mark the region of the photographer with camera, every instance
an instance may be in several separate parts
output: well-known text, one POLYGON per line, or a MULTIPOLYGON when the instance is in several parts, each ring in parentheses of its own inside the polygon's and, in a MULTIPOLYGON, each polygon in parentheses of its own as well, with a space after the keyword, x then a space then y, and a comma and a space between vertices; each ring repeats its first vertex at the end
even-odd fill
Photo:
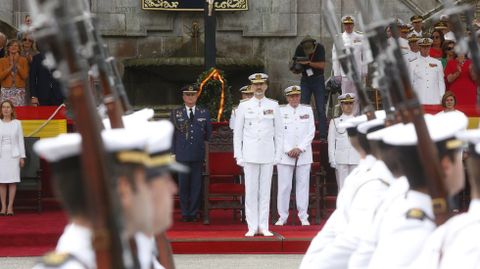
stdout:
POLYGON ((316 108, 318 115, 320 139, 326 140, 327 134, 327 125, 325 111, 325 85, 324 78, 325 56, 325 51, 324 46, 311 37, 307 35, 299 44, 296 49, 290 69, 294 74, 302 74, 301 81, 301 104, 310 104, 312 92, 314 95, 316 108))

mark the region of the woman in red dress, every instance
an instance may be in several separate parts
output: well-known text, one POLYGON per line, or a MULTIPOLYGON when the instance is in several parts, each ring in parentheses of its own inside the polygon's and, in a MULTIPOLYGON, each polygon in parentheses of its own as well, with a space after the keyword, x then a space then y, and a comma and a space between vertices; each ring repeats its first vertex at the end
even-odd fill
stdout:
POLYGON ((433 42, 429 53, 430 57, 432 57, 440 60, 442 57, 442 45, 444 41, 444 37, 442 32, 439 30, 434 30, 431 35, 431 38, 433 42))
POLYGON ((467 58, 464 54, 458 54, 455 58, 447 62, 447 65, 445 69, 446 89, 449 90, 455 94, 457 103, 459 105, 475 105, 477 96, 476 91, 476 85, 472 77, 472 73, 471 60, 467 58))

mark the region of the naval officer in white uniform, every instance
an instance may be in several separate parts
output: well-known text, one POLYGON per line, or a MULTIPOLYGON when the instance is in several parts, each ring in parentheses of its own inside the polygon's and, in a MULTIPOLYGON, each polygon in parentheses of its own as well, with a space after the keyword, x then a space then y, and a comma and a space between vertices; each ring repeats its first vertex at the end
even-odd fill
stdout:
POLYGON ((237 110, 234 131, 234 157, 236 158, 237 164, 244 167, 245 181, 245 202, 246 218, 248 226, 248 231, 245 236, 250 237, 258 233, 264 236, 274 236, 269 230, 269 213, 271 182, 273 170, 273 165, 278 162, 281 151, 279 147, 281 131, 281 121, 278 102, 265 97, 265 93, 268 87, 267 81, 268 75, 261 73, 257 73, 250 76, 251 86, 254 91, 254 97, 241 102, 237 110))
MULTIPOLYGON (((253 98, 253 90, 252 90, 250 85, 246 85, 242 87, 238 90, 241 92, 241 100, 250 99, 252 96, 253 98)), ((239 106, 234 106, 232 110, 231 116, 229 122, 229 126, 231 130, 234 130, 235 118, 235 114, 238 107, 239 106)))
MULTIPOLYGON (((344 45, 347 50, 352 50, 354 56, 357 69, 360 73, 361 78, 363 83, 368 72, 368 63, 372 61, 372 57, 368 47, 365 41, 365 37, 361 33, 354 31, 354 24, 355 22, 353 16, 344 16, 342 20, 344 31, 342 35, 344 45)), ((336 49, 333 45, 332 54, 332 65, 333 75, 336 80, 341 82, 342 94, 349 93, 356 93, 357 91, 354 85, 354 82, 350 80, 341 67, 340 63, 337 58, 336 49)), ((356 100, 353 112, 355 115, 359 113, 359 104, 356 100)))
POLYGON ((445 85, 443 68, 442 63, 438 60, 429 56, 429 53, 432 42, 431 38, 423 38, 418 41, 418 45, 420 46, 420 54, 418 58, 409 63, 410 78, 412 82, 412 86, 418 96, 420 103, 424 105, 440 105, 442 97, 445 92, 445 85))
POLYGON ((277 201, 278 213, 280 217, 275 224, 281 226, 285 224, 288 218, 289 210, 290 195, 292 187, 292 176, 295 169, 296 191, 296 203, 298 212, 298 216, 303 226, 310 225, 308 218, 309 187, 311 164, 313 161, 311 144, 315 134, 315 126, 312 108, 308 105, 300 104, 300 97, 301 91, 300 86, 290 86, 284 90, 288 104, 280 107, 280 113, 282 121, 282 139, 279 145, 281 152, 280 162, 277 164, 278 178, 278 190, 277 201))
POLYGON ((353 106, 355 99, 355 95, 351 93, 347 93, 339 96, 338 99, 341 106, 342 112, 341 116, 331 120, 329 125, 328 140, 328 153, 330 166, 336 169, 336 177, 339 190, 343 187, 344 180, 358 164, 360 157, 357 151, 352 146, 348 138, 347 129, 338 126, 343 122, 354 117, 353 112, 353 106))

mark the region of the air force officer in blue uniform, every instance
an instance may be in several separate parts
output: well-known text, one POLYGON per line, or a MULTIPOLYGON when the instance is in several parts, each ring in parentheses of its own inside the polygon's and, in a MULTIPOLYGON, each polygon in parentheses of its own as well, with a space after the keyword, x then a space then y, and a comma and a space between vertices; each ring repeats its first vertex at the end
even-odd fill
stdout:
POLYGON ((209 113, 207 109, 196 106, 197 96, 197 88, 191 85, 182 88, 184 104, 182 107, 175 109, 171 112, 170 118, 175 127, 175 132, 173 146, 173 152, 176 157, 176 161, 190 167, 190 174, 179 174, 179 185, 180 203, 182 214, 182 221, 188 222, 197 220, 197 212, 199 208, 202 189, 202 169, 205 158, 205 142, 208 142, 212 130, 209 113))

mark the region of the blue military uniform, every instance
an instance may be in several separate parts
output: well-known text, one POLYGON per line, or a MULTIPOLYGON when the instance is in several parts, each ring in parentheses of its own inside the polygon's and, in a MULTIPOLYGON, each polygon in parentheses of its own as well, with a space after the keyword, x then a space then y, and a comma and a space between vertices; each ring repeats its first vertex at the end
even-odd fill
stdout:
POLYGON ((209 112, 204 108, 196 106, 194 108, 193 119, 190 119, 186 106, 175 109, 171 112, 170 118, 175 127, 175 131, 172 150, 176 157, 176 161, 182 163, 190 168, 190 174, 179 174, 179 187, 180 201, 182 216, 185 220, 190 221, 196 218, 197 212, 200 205, 200 201, 202 190, 202 169, 205 158, 205 142, 209 140, 212 130, 209 112))

